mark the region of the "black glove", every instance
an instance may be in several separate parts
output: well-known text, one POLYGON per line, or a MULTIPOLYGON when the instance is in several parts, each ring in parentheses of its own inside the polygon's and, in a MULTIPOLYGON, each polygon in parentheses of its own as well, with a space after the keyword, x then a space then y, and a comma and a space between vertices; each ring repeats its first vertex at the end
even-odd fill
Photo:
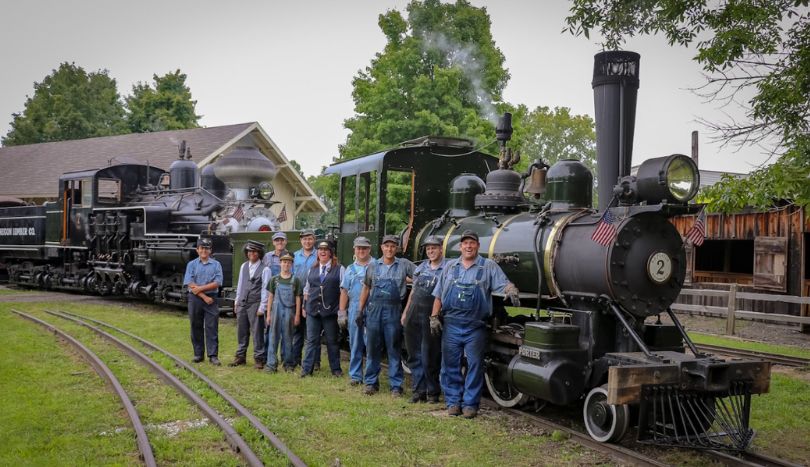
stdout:
POLYGON ((521 306, 520 302, 519 293, 518 289, 513 285, 509 285, 504 291, 506 298, 508 298, 514 307, 519 307, 521 306))
POLYGON ((438 316, 434 316, 432 315, 429 322, 431 335, 435 337, 441 335, 443 328, 442 324, 438 316))
POLYGON ((357 316, 355 320, 355 322, 359 329, 364 327, 364 313, 360 312, 357 316))

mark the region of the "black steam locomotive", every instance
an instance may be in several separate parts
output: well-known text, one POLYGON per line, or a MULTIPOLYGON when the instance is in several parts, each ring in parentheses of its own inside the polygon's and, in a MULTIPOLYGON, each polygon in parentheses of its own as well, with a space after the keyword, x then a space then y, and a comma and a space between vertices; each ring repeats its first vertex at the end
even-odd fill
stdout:
POLYGON ((0 270, 4 270, 10 283, 28 287, 68 290, 104 295, 128 295, 168 304, 182 305, 187 301, 182 284, 186 263, 195 256, 195 244, 200 235, 212 236, 218 259, 222 262, 226 287, 230 286, 232 263, 229 235, 236 232, 271 232, 280 228, 280 224, 269 208, 274 202, 271 182, 277 168, 255 149, 238 147, 198 174, 197 165, 190 160, 190 149, 182 142, 178 157, 168 172, 149 165, 121 164, 99 169, 66 173, 59 179, 59 200, 38 206, 17 205, 0 208, 0 270))
POLYGON ((502 152, 499 159, 473 151, 470 142, 432 138, 412 141, 400 148, 333 165, 326 172, 340 175, 339 247, 344 261, 351 258, 351 239, 362 234, 377 244, 383 234, 399 234, 404 253, 416 262, 423 258, 420 241, 430 235, 442 237, 445 256, 459 256, 460 233, 470 229, 480 236, 481 254, 496 261, 521 291, 521 301, 536 308, 528 317, 509 309, 498 299, 491 320, 485 379, 490 394, 501 406, 516 407, 533 399, 567 406, 584 398, 583 420, 591 437, 609 443, 621 439, 631 424, 638 427, 638 440, 655 444, 710 448, 746 449, 754 433, 749 426, 751 396, 769 390, 770 366, 762 361, 723 360, 698 352, 670 308, 684 284, 686 258, 682 238, 668 219, 677 215, 697 212, 700 207, 689 204, 700 184, 695 162, 682 154, 646 160, 631 177, 631 160, 640 55, 630 52, 606 52, 596 55, 593 83, 595 97, 600 210, 591 209, 593 176, 582 162, 564 159, 551 166, 536 160, 523 175, 512 169, 519 157, 506 146, 511 134, 511 115, 505 114, 496 129, 502 152), (401 206, 403 197, 393 195, 405 185, 410 198, 401 206), (391 211, 409 213, 406 220, 391 219, 391 211))

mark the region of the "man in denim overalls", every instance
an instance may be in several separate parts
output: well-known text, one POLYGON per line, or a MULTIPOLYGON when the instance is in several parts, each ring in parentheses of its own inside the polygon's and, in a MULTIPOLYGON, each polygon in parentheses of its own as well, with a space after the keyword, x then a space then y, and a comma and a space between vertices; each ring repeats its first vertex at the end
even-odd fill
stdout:
POLYGON ((519 306, 518 291, 495 262, 477 255, 480 247, 478 234, 468 229, 461 234, 461 257, 448 262, 433 292, 435 299, 430 321, 431 330, 435 335, 442 331, 442 367, 440 379, 449 415, 454 416, 462 415, 466 418, 473 418, 477 415, 483 383, 483 359, 487 344, 487 332, 486 321, 492 313, 492 293, 504 293, 515 306, 519 306), (461 372, 462 355, 467 357, 467 369, 466 380, 461 372), (443 331, 439 318, 440 312, 444 322, 443 331))
POLYGON ((270 330, 269 346, 267 350, 267 362, 266 371, 273 373, 277 371, 278 360, 277 353, 281 345, 281 360, 286 371, 292 371, 296 365, 293 353, 293 328, 295 315, 300 315, 302 302, 303 288, 298 278, 292 274, 293 256, 288 253, 280 257, 280 273, 272 277, 267 284, 267 314, 266 323, 270 330))
MULTIPOLYGON (((317 260, 317 253, 315 247, 315 234, 313 230, 309 229, 305 229, 300 232, 299 238, 302 248, 294 252, 293 273, 299 280, 303 288, 306 284, 310 270, 317 260)), ((298 366, 302 363, 303 350, 306 339, 306 318, 302 316, 298 320, 294 325, 293 348, 293 353, 295 365, 298 366)), ((317 370, 320 366, 320 354, 316 354, 316 358, 314 368, 317 370)))
POLYGON ((384 345, 388 356, 388 366, 389 380, 392 396, 398 397, 402 396, 403 372, 400 359, 402 338, 401 313, 403 300, 407 291, 406 284, 407 279, 412 277, 415 267, 409 260, 395 257, 399 243, 398 238, 393 235, 385 235, 381 247, 383 257, 371 262, 367 270, 359 303, 359 311, 356 324, 361 327, 365 322, 367 341, 367 361, 364 381, 365 387, 364 392, 368 395, 375 394, 379 389, 379 379, 382 349, 384 345))
POLYGON ((405 307, 401 322, 404 329, 405 344, 408 354, 407 364, 411 371, 413 392, 410 403, 423 402, 439 403, 440 391, 439 375, 441 366, 441 336, 431 334, 429 322, 434 303, 433 291, 447 261, 443 256, 441 238, 431 235, 422 243, 427 257, 416 269, 414 273, 412 292, 405 307))
POLYGON ((340 310, 338 316, 338 324, 343 328, 348 327, 350 350, 350 357, 349 368, 350 384, 354 386, 361 384, 363 380, 362 362, 365 351, 365 337, 363 327, 358 326, 356 322, 359 309, 359 301, 368 265, 373 259, 370 254, 371 244, 367 237, 359 236, 353 242, 355 261, 347 269, 341 284, 340 310))

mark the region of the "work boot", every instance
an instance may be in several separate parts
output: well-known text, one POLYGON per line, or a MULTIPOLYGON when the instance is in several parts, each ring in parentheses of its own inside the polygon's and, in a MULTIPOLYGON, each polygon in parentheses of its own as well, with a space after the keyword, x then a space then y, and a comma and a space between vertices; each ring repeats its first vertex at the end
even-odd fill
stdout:
POLYGON ((264 371, 270 373, 275 373, 277 372, 277 368, 273 366, 268 365, 264 367, 264 371))
POLYGON ((439 394, 428 394, 426 397, 426 402, 431 403, 439 403, 439 394))
POLYGON ((453 416, 455 417, 461 415, 462 413, 461 407, 457 406, 450 406, 448 409, 448 414, 449 416, 453 416))
POLYGON ((464 407, 462 413, 463 417, 467 419, 471 419, 476 417, 478 413, 478 409, 477 408, 469 407, 464 407))
POLYGON ((390 390, 392 397, 402 397, 403 393, 403 390, 399 387, 395 387, 390 390))
POLYGON ((379 388, 373 385, 366 385, 364 389, 364 394, 367 395, 373 395, 377 393, 379 388))
POLYGON ((219 360, 217 356, 213 356, 209 358, 210 365, 211 364, 215 366, 221 366, 221 362, 219 360))
POLYGON ((232 362, 227 365, 230 367, 234 367, 241 366, 246 364, 246 360, 244 356, 236 356, 232 362))
POLYGON ((361 384, 362 383, 361 381, 352 379, 350 382, 350 385, 353 386, 357 386, 361 384))
POLYGON ((256 360, 254 364, 254 368, 258 370, 262 370, 265 366, 265 362, 260 360, 256 360))
POLYGON ((305 378, 313 375, 312 374, 311 372, 302 371, 300 374, 300 378, 305 378))
POLYGON ((425 393, 419 392, 414 392, 411 397, 409 401, 411 403, 425 402, 427 401, 427 397, 425 393))
POLYGON ((193 363, 199 363, 203 361, 204 359, 204 357, 202 356, 194 356, 192 360, 193 363))
POLYGON ((343 376, 343 372, 340 370, 336 370, 331 372, 334 377, 341 377, 343 376))

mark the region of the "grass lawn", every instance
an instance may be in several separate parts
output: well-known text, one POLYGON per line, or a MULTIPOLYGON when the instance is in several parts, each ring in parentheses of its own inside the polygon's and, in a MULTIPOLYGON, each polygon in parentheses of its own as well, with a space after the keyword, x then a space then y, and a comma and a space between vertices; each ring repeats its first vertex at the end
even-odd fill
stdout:
POLYGON ((810 350, 792 346, 748 341, 732 338, 700 333, 690 332, 689 335, 695 343, 702 344, 723 346, 731 348, 755 351, 777 354, 794 357, 806 358, 810 358, 810 350))
MULTIPOLYGON (((300 379, 297 374, 283 372, 271 375, 248 368, 213 367, 204 362, 198 366, 253 412, 295 452, 311 465, 546 465, 601 464, 610 460, 585 450, 571 440, 556 440, 532 425, 487 409, 474 421, 447 417, 443 406, 424 404, 412 405, 404 398, 389 397, 384 377, 380 395, 365 397, 358 388, 349 386, 347 378, 333 378, 324 370, 312 378, 300 379)), ((67 349, 33 324, 3 311, 13 306, 4 302, 0 308, 7 322, 0 339, 19 342, 19 347, 36 335, 50 364, 42 369, 41 360, 4 346, 1 355, 0 438, 7 440, 0 461, 3 465, 20 461, 33 464, 132 464, 138 457, 131 430, 124 430, 110 437, 99 435, 128 427, 121 408, 110 391, 88 366, 69 356, 67 349), (75 384, 74 398, 59 407, 65 424, 49 427, 50 413, 38 413, 39 405, 33 402, 23 406, 9 394, 58 385, 57 380, 75 378, 70 372, 85 375, 81 383, 75 384), (80 439, 82 443, 71 448, 75 456, 48 457, 39 451, 54 439, 80 439), (40 372, 22 382, 11 373, 20 358, 40 372), (62 362, 68 360, 74 365, 69 371, 62 362), (93 406, 84 401, 89 393, 93 406), (115 454, 104 454, 115 448, 115 454)), ((199 411, 131 359, 81 327, 43 313, 42 309, 61 309, 97 318, 135 333, 186 359, 191 358, 187 319, 182 312, 142 305, 121 304, 99 305, 63 303, 15 305, 53 323, 87 343, 112 368, 134 400, 145 424, 156 427, 203 419, 199 411)), ((159 464, 183 465, 232 465, 241 460, 230 452, 217 428, 208 426, 182 429, 176 436, 160 428, 148 429, 159 464)), ((274 452, 244 420, 235 418, 235 427, 267 465, 285 465, 287 461, 274 452)), ((229 361, 236 347, 234 320, 220 320, 220 359, 229 361)), ((172 371, 199 392, 228 419, 236 417, 223 402, 179 369, 172 371)), ((152 356, 171 370, 168 360, 152 356)))

